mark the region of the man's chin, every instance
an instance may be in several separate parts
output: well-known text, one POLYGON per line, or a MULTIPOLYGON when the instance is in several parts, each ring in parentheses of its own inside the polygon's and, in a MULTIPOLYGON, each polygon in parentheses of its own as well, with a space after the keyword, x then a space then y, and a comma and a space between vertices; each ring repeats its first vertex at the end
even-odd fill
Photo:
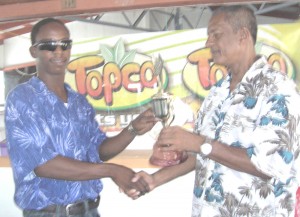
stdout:
POLYGON ((223 57, 225 56, 218 55, 214 55, 213 58, 212 57, 214 63, 220 65, 224 65, 228 64, 228 60, 225 60, 227 59, 223 57))
POLYGON ((213 58, 213 61, 215 64, 222 65, 224 64, 222 60, 221 59, 216 57, 217 58, 213 58))

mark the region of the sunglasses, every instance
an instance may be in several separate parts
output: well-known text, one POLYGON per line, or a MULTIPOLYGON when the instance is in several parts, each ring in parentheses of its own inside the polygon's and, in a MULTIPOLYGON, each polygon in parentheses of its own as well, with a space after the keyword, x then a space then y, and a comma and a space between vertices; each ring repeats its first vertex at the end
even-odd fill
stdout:
POLYGON ((46 41, 36 42, 33 46, 33 47, 37 47, 40 50, 52 51, 52 52, 56 50, 58 46, 64 51, 68 49, 71 49, 72 45, 72 40, 62 40, 58 41, 46 41))

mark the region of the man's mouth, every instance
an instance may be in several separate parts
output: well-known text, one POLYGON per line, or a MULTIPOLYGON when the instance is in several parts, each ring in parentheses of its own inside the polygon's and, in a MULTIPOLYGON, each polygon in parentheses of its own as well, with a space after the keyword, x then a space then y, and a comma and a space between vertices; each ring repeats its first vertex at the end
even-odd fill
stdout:
POLYGON ((51 62, 57 65, 65 65, 66 60, 61 58, 54 58, 56 59, 52 59, 51 62))
POLYGON ((211 53, 213 56, 218 55, 220 55, 220 51, 215 49, 211 49, 211 53))

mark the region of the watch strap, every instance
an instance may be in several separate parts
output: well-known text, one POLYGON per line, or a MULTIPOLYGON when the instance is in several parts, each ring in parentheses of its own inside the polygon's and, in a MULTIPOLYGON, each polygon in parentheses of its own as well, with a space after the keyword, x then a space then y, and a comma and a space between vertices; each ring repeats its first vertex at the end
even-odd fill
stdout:
POLYGON ((130 134, 134 136, 138 135, 138 133, 133 126, 132 122, 129 123, 131 124, 129 124, 127 129, 130 133, 130 134))

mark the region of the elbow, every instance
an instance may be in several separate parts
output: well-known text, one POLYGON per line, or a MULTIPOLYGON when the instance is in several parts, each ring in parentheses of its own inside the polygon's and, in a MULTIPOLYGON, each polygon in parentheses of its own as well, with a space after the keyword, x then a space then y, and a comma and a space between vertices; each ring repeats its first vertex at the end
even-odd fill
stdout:
POLYGON ((105 162, 111 160, 109 159, 113 158, 105 155, 101 155, 100 153, 99 157, 100 156, 101 161, 105 162))
POLYGON ((115 155, 113 155, 109 153, 104 149, 100 147, 99 150, 99 154, 100 160, 104 161, 104 162, 109 160, 113 158, 115 155))

